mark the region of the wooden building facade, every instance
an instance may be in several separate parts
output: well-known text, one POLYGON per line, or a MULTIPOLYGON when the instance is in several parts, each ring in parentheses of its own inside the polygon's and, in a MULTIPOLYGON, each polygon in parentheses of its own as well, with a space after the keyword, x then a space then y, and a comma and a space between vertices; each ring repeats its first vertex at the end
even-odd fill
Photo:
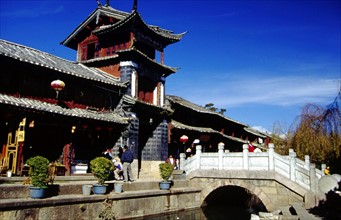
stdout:
POLYGON ((141 17, 137 9, 135 0, 133 10, 129 13, 117 10, 108 5, 99 5, 61 44, 77 51, 76 62, 69 61, 32 48, 6 41, 0 39, 0 63, 3 70, 0 76, 0 142, 3 147, 2 158, 2 165, 7 165, 15 174, 19 174, 23 164, 30 156, 41 155, 52 161, 57 160, 65 144, 71 142, 75 145, 76 160, 89 162, 94 157, 99 155, 107 147, 114 148, 114 153, 118 154, 118 147, 128 145, 134 153, 136 161, 132 166, 138 178, 158 177, 157 163, 166 159, 178 143, 179 136, 186 131, 191 139, 199 139, 204 143, 212 146, 225 141, 230 148, 237 149, 247 140, 262 138, 263 134, 253 134, 246 130, 248 126, 222 116, 198 109, 198 105, 193 105, 179 97, 166 96, 166 78, 177 70, 164 64, 165 48, 169 45, 180 41, 184 34, 175 34, 171 31, 156 26, 148 25, 141 17), (51 81, 62 80, 66 87, 55 90, 51 89, 51 81))

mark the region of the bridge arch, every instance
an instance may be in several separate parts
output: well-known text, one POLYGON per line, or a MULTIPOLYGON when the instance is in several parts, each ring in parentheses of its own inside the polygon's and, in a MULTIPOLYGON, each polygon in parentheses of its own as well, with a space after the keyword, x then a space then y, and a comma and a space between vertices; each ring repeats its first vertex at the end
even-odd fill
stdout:
POLYGON ((244 180, 238 179, 240 180, 226 179, 219 179, 221 180, 216 180, 208 184, 203 188, 201 192, 201 196, 202 206, 206 206, 205 202, 208 197, 213 191, 217 190, 222 187, 227 186, 235 186, 243 188, 249 191, 250 194, 252 194, 258 198, 263 204, 268 211, 272 211, 274 207, 273 206, 269 197, 268 196, 260 187, 256 186, 249 181, 248 180, 244 180))

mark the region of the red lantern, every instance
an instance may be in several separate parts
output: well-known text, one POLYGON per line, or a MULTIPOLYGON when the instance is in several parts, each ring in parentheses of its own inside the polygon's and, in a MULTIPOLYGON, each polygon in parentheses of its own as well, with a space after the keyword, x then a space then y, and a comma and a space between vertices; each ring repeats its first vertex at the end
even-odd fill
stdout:
POLYGON ((180 142, 185 143, 188 141, 188 136, 184 135, 183 134, 180 138, 180 142))
POLYGON ((60 91, 62 91, 65 87, 65 83, 62 81, 58 79, 59 80, 55 80, 51 82, 51 88, 55 90, 56 92, 56 98, 58 99, 59 90, 60 91))

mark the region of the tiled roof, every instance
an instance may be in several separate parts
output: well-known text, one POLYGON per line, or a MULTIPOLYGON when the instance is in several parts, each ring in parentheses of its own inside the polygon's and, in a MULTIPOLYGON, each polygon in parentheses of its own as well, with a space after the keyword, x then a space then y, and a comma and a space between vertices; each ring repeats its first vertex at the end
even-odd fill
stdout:
POLYGON ((245 127, 244 130, 259 137, 265 138, 269 136, 269 134, 264 134, 264 133, 250 127, 245 127))
POLYGON ((131 14, 129 13, 117 10, 109 6, 107 7, 100 6, 94 10, 73 32, 63 41, 62 40, 61 44, 66 45, 68 45, 80 31, 86 27, 89 23, 95 19, 97 20, 99 17, 99 16, 103 15, 109 17, 115 18, 116 19, 121 20, 125 18, 131 14))
POLYGON ((70 61, 35 49, 18 44, 0 39, 0 55, 8 57, 19 60, 23 62, 30 63, 34 65, 40 66, 73 76, 103 83, 117 86, 122 87, 126 87, 119 79, 112 76, 98 69, 92 67, 88 67, 80 63, 70 61))
POLYGON ((99 34, 107 32, 113 30, 115 30, 129 23, 130 22, 138 22, 143 25, 146 29, 162 38, 167 39, 173 42, 178 41, 182 38, 185 33, 177 34, 175 34, 171 31, 163 29, 157 26, 147 25, 143 20, 140 15, 137 11, 133 11, 130 15, 126 17, 122 20, 118 22, 111 25, 109 25, 103 26, 98 29, 93 31, 94 34, 99 34))
POLYGON ((163 73, 167 76, 171 74, 176 72, 179 68, 175 67, 171 67, 163 64, 161 64, 150 58, 146 55, 140 51, 135 48, 127 48, 129 49, 125 49, 118 51, 115 52, 118 53, 110 56, 100 57, 98 57, 88 60, 81 61, 81 63, 88 64, 97 63, 95 62, 110 60, 118 59, 122 60, 123 59, 119 56, 124 57, 127 53, 127 56, 131 55, 135 59, 141 58, 148 63, 154 66, 154 67, 161 68, 163 73))
POLYGON ((242 123, 227 117, 223 115, 205 108, 203 107, 188 101, 189 100, 186 100, 181 97, 176 96, 172 95, 167 95, 166 97, 168 101, 181 105, 187 108, 189 108, 200 113, 202 113, 216 115, 219 117, 221 117, 226 120, 233 122, 240 125, 248 127, 248 125, 242 123))
POLYGON ((8 95, 0 93, 0 104, 10 105, 22 108, 38 110, 39 111, 62 115, 71 117, 75 117, 95 120, 120 124, 128 124, 128 119, 120 116, 113 112, 98 112, 85 109, 81 109, 77 108, 69 109, 63 108, 60 106, 49 103, 27 98, 21 98, 8 95))
POLYGON ((172 119, 171 123, 175 128, 180 129, 192 131, 196 131, 201 133, 205 133, 218 134, 228 139, 239 142, 243 143, 247 143, 247 141, 242 139, 226 135, 211 128, 203 127, 197 127, 186 125, 177 121, 173 120, 172 119))
POLYGON ((128 95, 123 95, 122 100, 126 103, 132 105, 140 104, 144 106, 149 108, 156 109, 159 111, 166 111, 171 113, 174 111, 166 106, 160 107, 162 106, 157 106, 153 104, 138 100, 138 99, 128 95))

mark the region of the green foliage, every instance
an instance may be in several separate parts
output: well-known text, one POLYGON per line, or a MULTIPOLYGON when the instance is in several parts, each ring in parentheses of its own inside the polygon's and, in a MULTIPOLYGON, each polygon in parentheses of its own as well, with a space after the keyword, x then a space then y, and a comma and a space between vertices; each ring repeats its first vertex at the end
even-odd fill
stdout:
POLYGON ((290 143, 300 158, 304 158, 304 155, 309 155, 312 162, 319 165, 323 163, 328 164, 340 159, 341 149, 341 113, 339 105, 341 100, 341 94, 339 93, 334 102, 325 108, 320 106, 310 104, 305 106, 302 111, 301 117, 299 119, 292 127, 291 132, 293 134, 290 143))
POLYGON ((160 164, 159 165, 159 169, 161 178, 165 181, 168 181, 169 179, 172 175, 174 170, 174 166, 170 163, 162 163, 160 164))
POLYGON ((225 110, 227 109, 223 108, 220 109, 213 106, 215 105, 212 103, 207 103, 209 104, 205 104, 204 108, 205 108, 211 111, 216 112, 222 115, 225 115, 223 114, 227 111, 225 110))
POLYGON ((98 183, 102 185, 108 180, 111 172, 114 168, 112 162, 108 159, 104 157, 97 157, 90 161, 90 165, 91 171, 98 180, 98 183))
POLYGON ((30 167, 29 175, 31 179, 31 183, 33 187, 47 188, 48 178, 49 177, 48 173, 48 169, 49 161, 47 158, 40 156, 34 156, 36 157, 32 157, 27 160, 27 163, 30 167))

